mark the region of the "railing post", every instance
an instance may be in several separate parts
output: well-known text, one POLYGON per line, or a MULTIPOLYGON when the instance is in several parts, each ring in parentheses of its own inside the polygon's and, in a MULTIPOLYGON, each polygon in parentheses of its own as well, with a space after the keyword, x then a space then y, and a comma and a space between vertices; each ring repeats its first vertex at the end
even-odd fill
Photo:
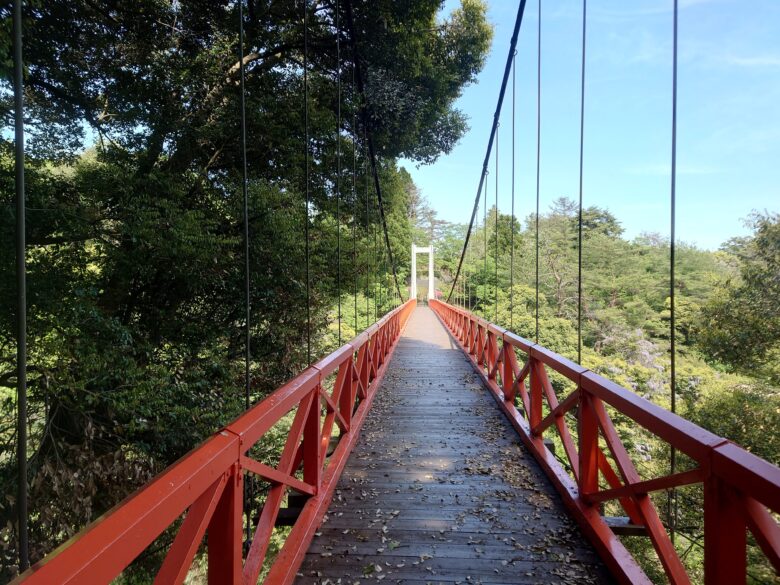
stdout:
POLYGON ((361 399, 366 397, 368 392, 368 387, 370 380, 370 367, 371 369, 370 360, 369 343, 367 340, 360 348, 358 351, 358 366, 359 370, 358 374, 360 378, 362 390, 361 399))
POLYGON ((478 323, 477 326, 477 345, 476 349, 475 358, 480 367, 484 366, 483 365, 484 351, 484 334, 482 325, 478 323))
POLYGON ((492 331, 488 330, 487 335, 487 363, 488 379, 495 381, 497 373, 497 369, 495 368, 497 357, 497 347, 496 336, 492 331))
POLYGON ((504 354, 503 359, 502 384, 502 388, 504 396, 504 400, 513 404, 515 400, 515 394, 513 390, 515 370, 516 358, 514 351, 514 347, 503 338, 502 345, 502 349, 504 354))
POLYGON ((350 354, 348 358, 340 366, 340 370, 344 370, 342 381, 343 386, 339 397, 339 408, 340 414, 348 426, 348 430, 351 426, 352 413, 355 401, 355 396, 357 385, 357 375, 353 365, 354 354, 350 354))
POLYGON ((217 585, 226 584, 237 585, 242 582, 243 494, 243 472, 237 462, 231 469, 227 484, 216 507, 208 527, 208 585, 217 585))
POLYGON ((318 384, 313 391, 315 396, 311 403, 308 415, 304 424, 303 437, 303 481, 314 486, 318 491, 320 484, 321 465, 320 458, 320 413, 321 409, 320 402, 320 384, 318 384))
POLYGON ((481 344, 482 348, 481 365, 486 368, 490 367, 489 366, 489 332, 486 325, 484 325, 482 333, 482 339, 481 344))
POLYGON ((538 369, 544 367, 541 362, 529 355, 530 369, 529 375, 530 377, 530 406, 529 421, 531 429, 535 428, 542 422, 542 404, 543 388, 542 379, 538 369))
POLYGON ((746 525, 743 506, 738 493, 719 478, 715 476, 711 476, 704 481, 704 546, 705 582, 709 585, 744 585, 746 581, 746 525))
POLYGON ((598 482, 598 443, 599 439, 598 420, 592 402, 592 397, 580 387, 579 402, 577 415, 579 444, 579 490, 581 495, 597 492, 599 487, 598 482))

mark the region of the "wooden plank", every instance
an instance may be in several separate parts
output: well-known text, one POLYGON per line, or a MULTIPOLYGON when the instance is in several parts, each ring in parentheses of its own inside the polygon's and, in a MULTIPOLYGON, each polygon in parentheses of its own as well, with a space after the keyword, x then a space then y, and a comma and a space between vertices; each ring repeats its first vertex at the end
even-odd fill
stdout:
POLYGON ((355 448, 345 468, 328 513, 301 566, 296 583, 374 582, 380 574, 388 583, 613 583, 601 562, 566 513, 554 489, 533 458, 525 452, 515 432, 502 415, 466 359, 429 308, 416 309, 397 348, 355 448))

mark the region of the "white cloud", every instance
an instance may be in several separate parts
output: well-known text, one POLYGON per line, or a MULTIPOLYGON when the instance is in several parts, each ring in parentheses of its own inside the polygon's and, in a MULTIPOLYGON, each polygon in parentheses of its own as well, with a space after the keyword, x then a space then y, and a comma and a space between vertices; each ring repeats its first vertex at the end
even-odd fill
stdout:
POLYGON ((730 65, 749 68, 780 67, 780 55, 761 55, 747 56, 727 55, 723 58, 723 62, 730 65))
MULTIPOLYGON (((642 17, 667 14, 671 13, 673 9, 673 4, 672 0, 662 1, 652 0, 625 4, 626 8, 615 9, 603 8, 594 8, 591 13, 595 19, 613 20, 634 19, 638 17, 642 17)), ((678 8, 682 10, 696 6, 718 3, 724 0, 679 0, 678 8)))
MULTIPOLYGON (((630 166, 625 169, 626 173, 632 175, 657 176, 669 176, 671 173, 671 163, 656 163, 654 164, 647 164, 630 166)), ((677 164, 677 176, 687 175, 691 176, 710 175, 723 172, 723 169, 707 166, 683 165, 677 164)))

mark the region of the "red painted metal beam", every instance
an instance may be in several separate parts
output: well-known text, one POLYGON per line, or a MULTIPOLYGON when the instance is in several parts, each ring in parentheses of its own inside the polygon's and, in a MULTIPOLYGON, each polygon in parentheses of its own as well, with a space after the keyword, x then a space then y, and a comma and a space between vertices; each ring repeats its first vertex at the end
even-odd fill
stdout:
POLYGON ((140 491, 131 496, 24 573, 15 581, 35 584, 108 583, 114 578, 193 503, 230 469, 239 456, 239 439, 231 433, 222 431, 176 463, 140 491))
POLYGON ((16 579, 13 583, 40 584, 110 583, 165 530, 187 513, 158 575, 155 583, 181 583, 206 532, 208 536, 208 579, 210 584, 256 583, 282 501, 290 488, 310 495, 268 577, 267 584, 291 584, 299 563, 324 513, 386 369, 388 360, 416 302, 410 299, 351 341, 297 376, 204 443, 16 579), (244 544, 243 474, 250 472, 271 483, 247 557, 243 557, 244 544), (252 459, 245 454, 283 417, 297 407, 277 468, 252 459), (342 432, 336 451, 328 458, 322 445, 328 443, 336 421, 342 432), (322 380, 338 370, 338 379, 330 396, 322 388, 322 380), (320 409, 323 396, 331 419, 320 426, 320 409), (303 481, 294 476, 302 465, 303 481))
POLYGON ((688 471, 682 472, 671 475, 621 486, 617 488, 591 493, 583 492, 583 496, 589 503, 597 503, 630 496, 641 495, 647 494, 651 492, 689 485, 702 482, 704 476, 700 468, 688 471))
MULTIPOLYGON (((512 403, 505 401, 501 389, 487 377, 484 367, 472 354, 469 358, 499 406, 547 475, 562 497, 564 503, 571 514, 580 525, 586 537, 590 540, 613 575, 623 583, 631 583, 648 585, 652 583, 643 572, 636 561, 601 517, 597 507, 588 505, 580 498, 577 484, 568 474, 560 463, 544 444, 543 437, 532 435, 529 420, 512 403)), ((450 313, 457 312, 473 318, 475 323, 484 323, 484 321, 462 310, 438 301, 431 301, 431 306, 446 326, 450 313)), ((530 412, 534 410, 533 381, 532 373, 531 405, 530 412)), ((504 339, 511 343, 512 338, 517 336, 507 334, 504 339)), ((542 396, 541 384, 538 384, 538 397, 542 396)), ((541 421, 541 411, 539 411, 537 424, 541 421)))
POLYGON ((780 469, 718 436, 642 398, 628 390, 539 345, 505 331, 464 310, 436 300, 430 304, 443 323, 450 328, 506 416, 560 493, 563 500, 614 575, 623 583, 649 583, 649 579, 599 515, 599 503, 618 498, 632 521, 645 527, 671 584, 691 582, 647 493, 700 482, 704 483, 705 549, 705 580, 707 584, 746 583, 746 534, 749 529, 775 570, 780 574, 780 527, 776 519, 780 509, 780 469), (604 406, 608 405, 696 461, 699 468, 665 477, 641 480, 604 406), (544 370, 548 367, 574 382, 578 388, 559 404, 544 370), (544 443, 544 431, 555 431, 564 445, 574 475, 564 469, 544 443), (576 448, 561 417, 576 405, 578 440, 576 448), (501 352, 491 352, 485 332, 503 337, 501 352), (607 445, 617 467, 618 475, 601 449, 600 440, 607 445), (477 329, 476 339, 458 336, 454 323, 467 332, 477 329), (528 363, 521 371, 514 352, 525 354, 528 363), (524 380, 530 369, 530 396, 525 394, 524 380), (515 407, 515 394, 520 391, 523 411, 515 407), (599 492, 600 476, 611 488, 599 492), (550 412, 542 419, 544 407, 550 412), (502 375, 500 386, 495 375, 502 375))

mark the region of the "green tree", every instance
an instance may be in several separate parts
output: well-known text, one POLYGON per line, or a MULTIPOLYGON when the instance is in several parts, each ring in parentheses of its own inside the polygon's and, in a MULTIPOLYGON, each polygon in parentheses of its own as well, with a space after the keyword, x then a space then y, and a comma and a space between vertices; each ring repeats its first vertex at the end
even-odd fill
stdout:
MULTIPOLYGON (((53 1, 29 6, 25 19, 25 91, 28 149, 31 478, 34 560, 242 410, 242 359, 244 353, 242 171, 237 3, 224 1, 103 3, 53 1), (77 502, 60 515, 62 501, 77 502)), ((360 108, 365 105, 377 152, 390 241, 401 279, 408 275, 410 177, 394 162, 398 156, 425 163, 450 150, 466 127, 454 104, 463 87, 474 80, 485 60, 492 34, 482 1, 466 0, 443 21, 439 16, 440 2, 353 1, 356 39, 366 84, 365 101, 352 88, 354 61, 346 12, 335 29, 334 4, 307 3, 310 38, 308 61, 310 178, 305 181, 302 2, 252 0, 245 5, 245 53, 249 216, 252 399, 259 399, 307 363, 307 301, 311 309, 313 358, 334 346, 332 311, 340 296, 353 294, 357 274, 363 325, 397 302, 392 294, 373 184, 367 173, 360 108), (307 289, 304 225, 309 218, 309 293, 307 289), (340 129, 336 81, 342 81, 340 129), (337 63, 336 39, 340 39, 342 64, 337 63)), ((0 383, 4 412, 0 449, 0 481, 5 495, 13 493, 13 246, 0 246, 0 383)), ((0 229, 4 242, 14 241, 12 145, 5 138, 0 147, 0 229)), ((10 35, 1 35, 3 138, 10 136, 10 35)), ((7 527, 14 505, 12 495, 0 504, 4 541, 15 542, 7 527)), ((343 299, 342 322, 355 317, 354 303, 343 299)), ((0 8, 3 23, 10 22, 8 5, 0 8)), ((13 559, 12 545, 1 553, 13 559)))
POLYGON ((780 214, 755 214, 750 221, 754 236, 731 246, 731 252, 738 260, 739 276, 723 281, 711 299, 702 309, 702 323, 698 341, 702 349, 714 359, 727 363, 739 371, 748 372, 756 370, 766 372, 775 383, 780 383, 780 370, 776 365, 776 357, 780 348, 780 214))

